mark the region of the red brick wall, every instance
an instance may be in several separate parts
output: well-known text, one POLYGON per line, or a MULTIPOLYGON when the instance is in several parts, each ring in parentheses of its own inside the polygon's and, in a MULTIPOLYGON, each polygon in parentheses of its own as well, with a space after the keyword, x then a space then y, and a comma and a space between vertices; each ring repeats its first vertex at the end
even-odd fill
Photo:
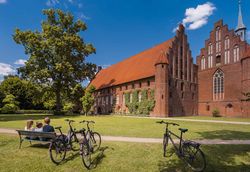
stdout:
POLYGON ((235 35, 233 30, 228 30, 228 26, 223 24, 222 20, 215 23, 214 28, 210 33, 210 37, 205 42, 205 47, 201 49, 201 54, 197 58, 197 64, 199 65, 198 78, 199 87, 198 104, 198 111, 200 115, 207 115, 211 116, 214 109, 219 109, 222 116, 244 116, 245 114, 244 110, 245 104, 242 103, 242 73, 245 73, 242 68, 241 60, 234 62, 233 57, 233 50, 235 45, 239 45, 240 50, 239 53, 240 60, 245 52, 247 46, 246 42, 240 40, 239 36, 235 35), (213 75, 218 69, 222 70, 224 74, 224 99, 217 101, 213 100, 213 75), (230 40, 230 63, 225 65, 225 51, 224 42, 227 35, 230 40), (216 46, 215 33, 218 26, 221 30, 221 51, 216 54, 216 46), (210 68, 208 68, 208 46, 211 42, 213 46, 213 66, 210 68), (203 56, 206 62, 205 69, 201 69, 201 60, 203 56), (217 55, 221 55, 221 63, 217 65, 215 59, 217 55))

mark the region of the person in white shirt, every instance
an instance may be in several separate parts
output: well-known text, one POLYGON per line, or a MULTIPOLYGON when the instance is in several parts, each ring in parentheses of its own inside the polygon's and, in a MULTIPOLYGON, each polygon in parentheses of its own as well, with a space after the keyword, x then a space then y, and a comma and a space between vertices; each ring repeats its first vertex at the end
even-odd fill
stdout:
POLYGON ((39 132, 43 132, 43 124, 40 122, 36 122, 36 128, 33 130, 39 132))

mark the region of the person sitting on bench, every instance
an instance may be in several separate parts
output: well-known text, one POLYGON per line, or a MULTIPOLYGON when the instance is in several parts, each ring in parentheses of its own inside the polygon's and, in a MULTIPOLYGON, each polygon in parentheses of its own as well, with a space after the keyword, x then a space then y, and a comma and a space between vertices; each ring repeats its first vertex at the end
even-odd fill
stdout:
POLYGON ((50 118, 48 117, 47 116, 44 120, 45 125, 43 127, 43 132, 54 132, 54 127, 50 125, 50 118))
POLYGON ((43 126, 42 122, 36 122, 36 128, 33 130, 39 132, 43 132, 43 126))
POLYGON ((27 122, 25 128, 26 131, 34 131, 33 124, 34 123, 33 120, 27 120, 27 122))

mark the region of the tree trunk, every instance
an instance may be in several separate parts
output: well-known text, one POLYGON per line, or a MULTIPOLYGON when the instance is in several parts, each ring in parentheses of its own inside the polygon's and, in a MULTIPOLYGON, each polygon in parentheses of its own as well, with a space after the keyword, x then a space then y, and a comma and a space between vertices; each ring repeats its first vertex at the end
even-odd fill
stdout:
POLYGON ((56 111, 59 112, 62 110, 61 93, 60 95, 61 91, 60 87, 57 87, 56 90, 56 111))

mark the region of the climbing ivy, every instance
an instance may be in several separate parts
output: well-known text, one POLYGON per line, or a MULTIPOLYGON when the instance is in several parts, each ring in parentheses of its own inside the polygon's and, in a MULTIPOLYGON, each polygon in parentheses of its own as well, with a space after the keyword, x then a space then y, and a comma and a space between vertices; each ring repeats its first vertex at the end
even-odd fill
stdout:
POLYGON ((132 102, 130 102, 130 92, 126 93, 125 94, 125 104, 128 108, 130 114, 139 114, 148 115, 153 109, 155 105, 154 94, 154 90, 147 90, 145 89, 141 91, 141 100, 139 103, 139 99, 138 95, 139 91, 137 90, 133 91, 132 94, 132 102), (150 96, 148 96, 149 92, 147 91, 150 91, 150 96))

